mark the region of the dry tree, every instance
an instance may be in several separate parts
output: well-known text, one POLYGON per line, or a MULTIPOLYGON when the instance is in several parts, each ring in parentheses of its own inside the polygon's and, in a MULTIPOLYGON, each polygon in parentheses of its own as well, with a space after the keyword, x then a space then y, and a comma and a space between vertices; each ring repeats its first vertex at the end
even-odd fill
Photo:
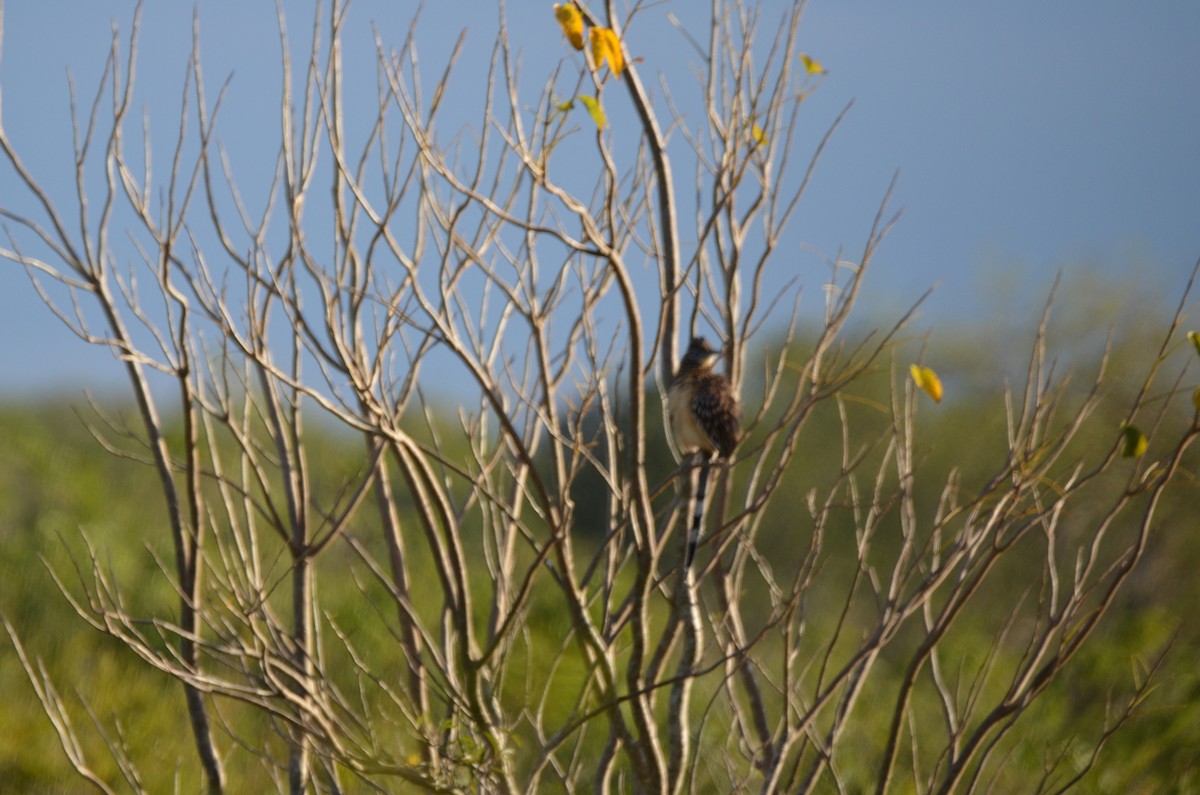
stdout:
MULTIPOLYGON (((1164 376, 1188 304, 1184 299, 1122 415, 1155 439, 1150 453, 1127 460, 1119 434, 1096 431, 1107 372, 1080 391, 1053 364, 1046 319, 1033 334, 1023 378, 1004 394, 1002 446, 984 477, 922 469, 917 386, 898 365, 909 313, 866 335, 848 325, 866 277, 893 222, 889 189, 858 250, 831 263, 818 313, 786 282, 785 236, 839 116, 811 152, 797 142, 798 116, 821 71, 798 47, 803 1, 778 9, 714 0, 707 32, 692 34, 703 115, 691 118, 646 85, 654 58, 634 59, 626 43, 660 6, 559 4, 563 59, 534 96, 522 87, 513 32, 501 16, 471 133, 447 134, 459 49, 432 79, 420 73, 418 26, 399 45, 376 38, 377 89, 372 117, 348 119, 342 57, 349 5, 337 0, 313 16, 308 62, 295 64, 281 5, 278 156, 264 206, 250 207, 220 140, 240 132, 204 79, 197 32, 169 172, 152 179, 150 135, 133 135, 138 26, 115 38, 92 104, 73 103, 78 193, 51 196, 0 126, 0 151, 32 211, 4 207, 3 257, 24 267, 49 308, 82 339, 115 353, 127 375, 138 421, 95 429, 111 450, 152 467, 164 502, 172 558, 162 569, 178 599, 150 615, 135 613, 94 547, 59 586, 84 620, 183 687, 197 771, 209 792, 242 791, 266 769, 282 791, 663 792, 967 791, 1013 780, 1004 762, 1025 713, 1071 664, 1142 557, 1161 501, 1198 431, 1177 377, 1164 376), (682 573, 687 479, 664 434, 665 393, 684 341, 704 331, 723 340, 722 365, 744 402, 746 438, 715 476, 694 578, 682 573), (314 440, 331 430, 361 447, 358 467, 334 472, 314 440), (882 387, 868 414, 856 410, 855 386, 871 379, 882 387), (690 197, 675 166, 693 170, 690 197)), ((5 625, 74 769, 107 792, 49 676, 5 625)), ((1029 791, 1067 789, 1096 761, 1055 760, 1023 779, 1029 791)), ((1086 741, 1097 752, 1145 694, 1148 680, 1131 689, 1086 741)), ((140 790, 144 767, 113 734, 105 740, 128 787, 140 790)))

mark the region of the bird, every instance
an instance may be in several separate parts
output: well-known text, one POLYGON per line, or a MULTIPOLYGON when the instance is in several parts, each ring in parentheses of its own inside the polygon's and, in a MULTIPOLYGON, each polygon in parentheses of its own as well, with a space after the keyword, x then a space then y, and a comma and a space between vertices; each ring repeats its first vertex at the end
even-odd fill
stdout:
POLYGON ((668 411, 673 437, 681 455, 699 460, 697 483, 693 493, 691 520, 683 565, 686 572, 690 568, 701 534, 707 486, 712 460, 729 460, 740 438, 741 409, 737 396, 729 379, 711 368, 722 352, 712 347, 704 337, 693 337, 668 389, 668 411))

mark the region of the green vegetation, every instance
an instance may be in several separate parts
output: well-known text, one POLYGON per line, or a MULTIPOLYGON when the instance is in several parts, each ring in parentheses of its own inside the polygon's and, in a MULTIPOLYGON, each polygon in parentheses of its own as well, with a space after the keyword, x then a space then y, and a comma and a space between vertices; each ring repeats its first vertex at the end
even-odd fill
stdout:
MULTIPOLYGON (((170 571, 170 546, 161 495, 150 467, 106 453, 83 425, 97 422, 91 410, 75 411, 64 401, 0 409, 0 607, 33 662, 63 697, 85 758, 99 777, 118 787, 122 770, 105 742, 118 736, 149 792, 194 791, 199 775, 180 686, 118 642, 86 625, 55 585, 56 575, 76 599, 84 593, 75 569, 89 567, 89 545, 135 615, 172 616, 175 600, 159 565, 170 571)), ((1200 603, 1195 543, 1197 490, 1194 453, 1184 478, 1166 495, 1143 561, 1092 638, 995 751, 1007 760, 995 783, 1004 791, 1021 791, 1035 782, 1048 761, 1062 754, 1067 771, 1084 769, 1101 734, 1133 691, 1151 679, 1127 723, 1107 740, 1084 788, 1096 792, 1185 792, 1200 785, 1200 699, 1200 625, 1189 619, 1190 606, 1200 603)), ((981 367, 971 351, 987 330, 938 333, 928 353, 954 386, 945 403, 922 407, 916 505, 934 507, 946 472, 957 466, 963 491, 977 489, 1004 450, 1004 415, 995 372, 981 367)), ((12 647, 0 656, 0 776, 5 792, 64 792, 80 785, 12 647)), ((387 627, 388 598, 349 543, 342 542, 320 559, 316 580, 327 633, 335 631, 384 679, 406 675, 402 649, 387 627)), ((1015 599, 1037 600, 1026 568, 1042 566, 1036 543, 1024 554, 1012 555, 973 598, 973 621, 956 623, 942 643, 940 675, 966 688, 973 670, 989 662, 1000 669, 1022 652, 1021 645, 995 641, 1015 599)), ((578 693, 587 675, 576 654, 553 655, 572 629, 552 590, 537 590, 527 608, 526 646, 510 661, 503 685, 514 704, 527 697, 528 682, 555 679, 563 693, 578 693)), ((807 534, 805 492, 831 475, 827 460, 799 455, 787 475, 795 486, 772 503, 762 546, 799 557, 807 534)), ((1111 359, 1118 375, 1104 405, 1114 413, 1091 426, 1112 431, 1078 439, 1079 454, 1113 445, 1127 391, 1135 387, 1138 352, 1153 342, 1134 333, 1115 344, 1111 359)), ((363 463, 359 439, 310 431, 314 490, 331 498, 363 463)), ((905 374, 900 367, 873 369, 843 390, 841 403, 868 443, 872 425, 886 424, 889 381, 905 374)), ((830 573, 808 599, 838 605, 854 571, 854 526, 850 518, 831 533, 818 565, 830 573)), ((865 705, 890 704, 919 635, 913 632, 887 647, 868 690, 861 697, 865 705)), ((287 745, 278 725, 231 699, 215 699, 213 712, 239 736, 259 736, 264 747, 287 745)), ((255 753, 241 752, 234 745, 224 764, 239 788, 266 789, 285 772, 266 769, 255 753)), ((862 706, 843 743, 876 748, 886 734, 892 710, 862 706)), ((836 406, 827 403, 805 439, 811 450, 838 450, 836 406)), ((915 693, 909 718, 918 749, 923 725, 937 725, 940 709, 928 690, 915 693)), ((843 756, 838 773, 850 792, 871 789, 877 772, 843 756)), ((364 519, 346 536, 385 558, 378 527, 364 519)), ((327 673, 343 687, 354 688, 353 666, 344 655, 330 655, 327 673)), ((398 725, 381 731, 415 760, 419 751, 398 725)), ((417 577, 412 595, 431 609, 437 602, 436 588, 417 577)), ((882 531, 872 555, 882 562, 896 553, 897 544, 882 531)), ((1093 531, 1085 504, 1066 525, 1072 533, 1093 531)), ((568 717, 575 704, 549 702, 543 705, 553 724, 568 717)), ((286 555, 278 548, 262 558, 276 561, 275 580, 286 583, 286 555)), ((847 618, 847 652, 857 643, 854 612, 847 618)), ((810 609, 810 621, 833 623, 837 614, 810 609)), ((536 737, 516 737, 516 751, 536 747, 536 737)), ((478 600, 476 621, 486 627, 488 602, 478 600)), ((473 556, 479 555, 478 538, 464 539, 473 556)), ((476 571, 480 593, 488 588, 485 573, 476 571)), ((1087 365, 1079 364, 1079 383, 1088 382, 1087 365)), ((415 528, 415 516, 405 515, 401 524, 415 528)), ((728 714, 713 714, 709 721, 729 721, 728 714)), ((413 538, 412 555, 425 554, 413 538)), ((1180 413, 1169 422, 1191 422, 1180 413)), ((898 761, 902 774, 912 758, 898 761)))
POLYGON ((920 330, 919 308, 864 318, 855 310, 895 216, 889 187, 855 252, 812 269, 795 264, 792 221, 825 144, 801 152, 801 105, 827 75, 800 47, 801 0, 767 23, 768 4, 714 2, 700 114, 686 116, 621 42, 647 16, 559 3, 564 59, 526 89, 517 67, 529 33, 498 24, 483 106, 457 100, 453 62, 429 81, 414 35, 374 52, 378 96, 363 119, 344 98, 365 76, 343 73, 341 53, 358 45, 341 0, 315 12, 306 67, 294 63, 282 7, 279 160, 269 187, 227 161, 221 141, 245 132, 206 88, 197 38, 169 170, 147 168, 167 153, 138 132, 135 46, 119 32, 92 104, 73 94, 76 193, 42 181, 0 135, 0 160, 13 175, 0 199, 10 230, 0 258, 27 268, 56 315, 120 363, 131 401, 79 420, 64 406, 10 407, 1 414, 0 606, 13 653, 1 655, 0 776, 6 791, 97 790, 320 793, 430 789, 441 792, 1058 792, 1082 781, 1091 792, 1190 786, 1197 736, 1195 532, 1198 350, 1187 334, 1196 271, 1182 299, 1126 300, 1063 286, 1054 319, 1001 310, 1002 323, 920 330), (722 370, 743 401, 742 438, 716 462, 663 433, 661 387, 680 378, 679 348, 701 333, 720 338, 722 370), (694 564, 680 563, 688 518, 704 531, 694 564), (606 111, 600 128, 563 99, 588 96, 606 111), (457 134, 466 106, 477 110, 478 146, 457 134), (1096 313, 1117 324, 1108 345, 1096 313))

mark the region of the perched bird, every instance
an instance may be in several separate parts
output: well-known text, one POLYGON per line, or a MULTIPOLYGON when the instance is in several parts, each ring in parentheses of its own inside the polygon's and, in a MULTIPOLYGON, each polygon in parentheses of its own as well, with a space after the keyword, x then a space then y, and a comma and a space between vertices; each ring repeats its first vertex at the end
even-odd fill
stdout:
POLYGON ((697 485, 693 492, 692 519, 684 561, 685 569, 690 567, 701 533, 707 486, 713 458, 728 459, 736 446, 740 433, 741 408, 729 379, 711 368, 721 353, 701 337, 694 337, 691 342, 672 381, 668 393, 668 411, 675 443, 684 457, 693 456, 700 461, 697 485))

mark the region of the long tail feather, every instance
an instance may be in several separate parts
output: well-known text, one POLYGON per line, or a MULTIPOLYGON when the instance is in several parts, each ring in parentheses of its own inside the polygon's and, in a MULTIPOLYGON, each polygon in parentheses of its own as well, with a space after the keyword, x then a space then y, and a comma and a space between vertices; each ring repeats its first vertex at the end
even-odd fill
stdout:
POLYGON ((691 567, 702 533, 707 488, 711 466, 711 461, 705 458, 699 462, 696 486, 693 492, 691 522, 689 530, 683 566, 686 572, 691 567))

